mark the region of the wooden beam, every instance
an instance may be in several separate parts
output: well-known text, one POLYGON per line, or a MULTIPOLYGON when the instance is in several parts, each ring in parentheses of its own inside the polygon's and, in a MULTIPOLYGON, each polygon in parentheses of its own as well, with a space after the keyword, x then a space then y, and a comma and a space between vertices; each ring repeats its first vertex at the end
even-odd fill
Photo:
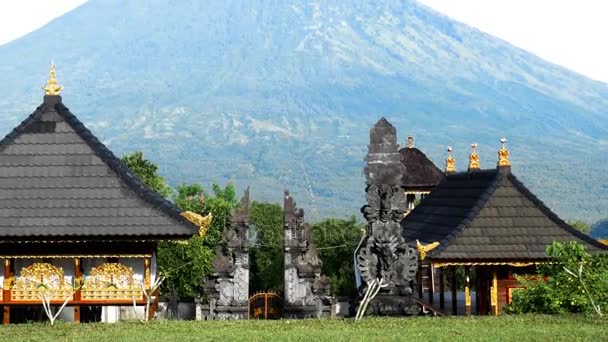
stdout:
MULTIPOLYGON (((81 302, 81 289, 80 289, 82 282, 82 262, 81 258, 74 258, 74 272, 75 284, 74 284, 77 288, 74 294, 73 300, 76 302, 81 302)), ((74 315, 73 320, 75 324, 79 324, 81 319, 80 305, 74 305, 73 309, 74 311, 74 315)))
MULTIPOLYGON (((6 303, 10 302, 11 298, 11 287, 12 285, 13 273, 11 268, 12 260, 8 258, 4 260, 4 273, 3 296, 3 302, 6 303)), ((10 324, 10 305, 3 305, 3 324, 10 324)))
POLYGON ((472 313, 472 300, 471 296, 470 275, 470 266, 465 266, 465 311, 467 316, 470 316, 472 313))
POLYGON ((445 309, 445 294, 444 296, 445 288, 445 282, 444 267, 442 267, 438 269, 439 281, 440 281, 439 286, 439 292, 440 290, 439 299, 440 309, 445 309))
POLYGON ((431 262, 428 267, 428 288, 429 298, 429 302, 432 306, 434 303, 434 274, 433 265, 431 262))
POLYGON ((455 266, 451 266, 452 276, 451 282, 452 300, 452 313, 453 315, 457 315, 457 285, 456 268, 455 266))
POLYGON ((496 316, 500 315, 499 314, 498 291, 497 273, 496 269, 496 267, 492 272, 492 278, 491 297, 491 301, 492 313, 496 316))

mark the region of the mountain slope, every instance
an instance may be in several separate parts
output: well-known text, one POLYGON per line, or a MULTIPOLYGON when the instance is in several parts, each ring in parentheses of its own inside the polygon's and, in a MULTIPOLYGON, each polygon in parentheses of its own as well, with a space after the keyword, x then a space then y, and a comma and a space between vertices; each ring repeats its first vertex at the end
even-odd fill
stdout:
POLYGON ((362 158, 365 154, 369 128, 382 114, 396 125, 402 138, 412 132, 421 148, 440 164, 445 145, 454 145, 461 168, 465 168, 469 143, 479 141, 484 166, 493 167, 500 134, 509 137, 515 173, 553 209, 567 217, 600 218, 608 205, 608 177, 601 168, 608 160, 608 86, 548 63, 506 43, 440 15, 413 1, 359 1, 355 4, 342 1, 265 0, 183 1, 91 1, 25 37, 0 47, 0 73, 5 77, 0 87, 0 129, 8 131, 40 102, 40 89, 50 58, 57 62, 59 80, 65 87, 64 102, 112 149, 119 153, 139 148, 158 164, 171 182, 202 182, 235 180, 239 188, 251 183, 255 197, 278 201, 283 186, 289 186, 304 206, 318 208, 320 215, 356 213, 363 200, 362 158))

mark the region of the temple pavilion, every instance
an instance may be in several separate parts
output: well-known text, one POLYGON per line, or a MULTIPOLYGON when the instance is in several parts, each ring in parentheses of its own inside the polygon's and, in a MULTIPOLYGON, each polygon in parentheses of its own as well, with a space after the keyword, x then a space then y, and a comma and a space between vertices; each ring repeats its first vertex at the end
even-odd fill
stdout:
POLYGON ((410 212, 415 206, 417 200, 419 201, 423 199, 443 180, 444 174, 421 150, 415 147, 413 136, 408 136, 406 142, 406 147, 399 150, 401 161, 408 171, 403 174, 401 186, 405 192, 407 201, 407 209, 406 214, 410 212))
POLYGON ((446 160, 445 177, 419 205, 402 221, 403 233, 406 240, 417 243, 421 262, 421 278, 428 278, 428 302, 436 306, 435 292, 439 292, 439 309, 445 309, 444 296, 446 280, 444 270, 450 268, 452 290, 452 313, 457 314, 456 272, 458 268, 465 270, 465 310, 467 314, 499 314, 503 306, 509 303, 513 291, 522 287, 513 275, 520 274, 535 274, 535 264, 547 262, 546 247, 556 241, 576 241, 582 244, 591 252, 608 250, 607 246, 568 225, 540 201, 511 171, 508 151, 503 137, 496 169, 480 169, 477 145, 473 143, 467 172, 456 172, 454 159, 450 154, 446 160), (471 289, 476 289, 476 308, 472 308, 471 289))
POLYGON ((52 305, 59 306, 67 301, 66 312, 72 315, 75 322, 91 320, 90 313, 101 308, 144 303, 143 289, 149 289, 156 276, 155 252, 158 241, 166 239, 174 240, 190 238, 199 229, 184 217, 174 205, 147 187, 63 104, 60 94, 62 87, 57 84, 53 65, 43 101, 37 109, 0 142, 0 258, 4 267, 0 267, 0 313, 4 324, 40 318, 42 298, 47 295, 52 305))

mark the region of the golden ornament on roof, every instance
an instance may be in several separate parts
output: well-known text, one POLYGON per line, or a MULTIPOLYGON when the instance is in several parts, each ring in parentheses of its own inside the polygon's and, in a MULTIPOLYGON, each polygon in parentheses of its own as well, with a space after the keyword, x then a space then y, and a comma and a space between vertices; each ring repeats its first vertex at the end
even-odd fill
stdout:
POLYGON ((507 138, 503 137, 500 140, 502 146, 498 153, 499 160, 498 161, 498 166, 510 166, 509 154, 510 154, 506 147, 507 138))
POLYGON ((208 229, 212 222, 213 217, 211 213, 210 213, 205 216, 195 213, 191 211, 185 211, 180 214, 189 221, 199 227, 199 236, 204 237, 208 229))
POLYGON ((477 146, 478 146, 477 143, 473 143, 472 145, 471 143, 472 150, 471 154, 469 156, 469 164, 468 168, 469 170, 480 169, 479 156, 479 155, 476 150, 477 146))
POLYGON ((446 173, 450 173, 455 172, 455 160, 452 155, 452 147, 450 146, 447 148, 448 156, 446 159, 446 164, 445 171, 446 173))
POLYGON ((63 88, 63 86, 58 85, 57 82, 55 75, 56 72, 54 63, 51 63, 50 71, 50 75, 46 85, 42 89, 45 90, 45 95, 56 96, 60 95, 60 93, 63 88))
POLYGON ((414 142, 414 137, 412 136, 408 136, 406 142, 406 147, 409 148, 413 148, 415 147, 414 142))
POLYGON ((416 240, 416 246, 418 251, 420 255, 420 260, 424 260, 426 257, 427 253, 434 249, 440 245, 440 243, 436 241, 430 244, 424 245, 419 242, 419 240, 416 240))

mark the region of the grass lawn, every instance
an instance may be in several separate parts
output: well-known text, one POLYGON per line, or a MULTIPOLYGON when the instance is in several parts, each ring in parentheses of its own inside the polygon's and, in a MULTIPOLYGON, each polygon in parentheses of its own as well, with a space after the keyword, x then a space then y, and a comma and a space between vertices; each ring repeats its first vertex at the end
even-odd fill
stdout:
POLYGON ((307 341, 311 342, 320 340, 339 341, 515 341, 608 341, 608 319, 582 316, 515 316, 466 318, 462 317, 446 318, 427 317, 407 318, 367 318, 359 323, 340 319, 259 321, 165 321, 153 322, 146 325, 135 323, 103 324, 85 324, 77 325, 59 322, 56 326, 41 324, 29 324, 0 326, 0 341, 190 341, 202 340, 223 341, 307 341))

